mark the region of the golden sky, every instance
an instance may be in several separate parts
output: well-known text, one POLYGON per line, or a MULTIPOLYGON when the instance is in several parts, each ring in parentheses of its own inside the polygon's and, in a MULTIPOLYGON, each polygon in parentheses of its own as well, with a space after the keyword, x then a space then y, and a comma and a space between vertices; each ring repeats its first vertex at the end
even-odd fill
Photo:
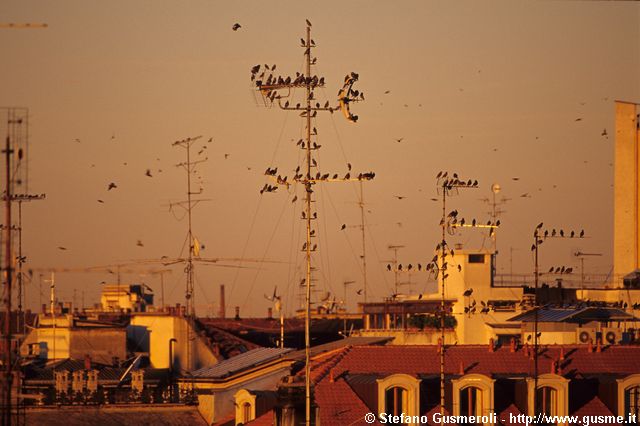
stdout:
MULTIPOLYGON (((304 160, 295 144, 305 130, 297 114, 264 107, 250 83, 250 68, 257 64, 275 64, 283 75, 303 71, 303 51, 299 45, 309 18, 318 61, 313 73, 326 77, 327 87, 316 95, 334 103, 345 74, 354 70, 361 77, 356 86, 367 100, 352 107, 359 123, 349 123, 339 114, 317 117, 320 171, 345 174, 349 162, 356 171, 375 171, 376 179, 365 184, 368 274, 373 298, 389 295, 394 277, 386 271, 390 244, 404 245, 399 255, 404 264, 430 260, 439 232, 440 205, 436 201, 435 175, 443 169, 480 181, 480 189, 463 192, 449 203, 465 217, 487 221, 491 183, 499 183, 506 198, 498 234, 499 272, 533 273, 529 249, 535 225, 543 220, 550 228, 585 229, 588 239, 545 244, 541 264, 578 266, 575 250, 604 254, 587 260, 588 272, 607 274, 611 269, 614 99, 640 102, 640 4, 633 2, 556 2, 210 1, 24 1, 1 2, 1 22, 46 22, 47 29, 0 29, 0 106, 30 108, 29 191, 46 194, 48 199, 23 206, 23 242, 29 268, 94 266, 185 255, 186 219, 178 207, 170 212, 167 204, 185 199, 185 172, 174 165, 184 160, 184 150, 170 146, 176 140, 201 134, 206 161, 197 167, 206 201, 193 210, 194 233, 205 246, 202 257, 278 260, 283 264, 244 262, 245 269, 197 267, 196 302, 199 314, 217 312, 218 284, 227 284, 227 306, 239 305, 245 315, 264 315, 268 302, 262 296, 277 287, 287 291, 286 309, 294 309, 303 269, 301 204, 290 202, 300 189, 260 195, 267 166, 289 174, 304 160), (110 181, 119 187, 107 192, 110 181)), ((358 185, 328 184, 317 187, 317 288, 343 297, 343 281, 354 280, 347 297, 352 308, 361 284, 358 185)), ((70 273, 57 275, 60 297, 68 300, 84 291, 87 304, 97 302, 101 281, 114 281, 114 275, 104 272, 95 274, 70 273)), ((168 303, 182 301, 184 284, 181 266, 164 279, 168 303)), ((469 248, 491 245, 478 230, 471 230, 451 239, 469 248)), ((28 307, 38 306, 39 271, 27 289, 28 307)), ((123 281, 144 281, 159 293, 159 277, 125 274, 123 281)), ((426 291, 427 275, 413 275, 411 292, 426 291)), ((160 269, 162 265, 142 264, 139 269, 160 269)))

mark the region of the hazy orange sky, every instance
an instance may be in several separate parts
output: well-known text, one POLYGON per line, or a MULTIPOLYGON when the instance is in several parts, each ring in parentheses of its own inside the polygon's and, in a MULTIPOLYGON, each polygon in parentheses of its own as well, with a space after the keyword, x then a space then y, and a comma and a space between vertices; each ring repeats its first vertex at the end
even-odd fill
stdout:
MULTIPOLYGON (((46 22, 48 29, 0 29, 0 106, 30 108, 30 193, 46 193, 48 199, 23 206, 23 242, 28 268, 84 267, 183 255, 186 227, 183 211, 166 207, 185 198, 185 173, 174 165, 184 160, 184 150, 170 146, 176 140, 201 134, 207 160, 197 167, 207 201, 193 211, 194 234, 205 246, 202 257, 268 259, 286 263, 243 263, 248 269, 197 266, 196 303, 199 314, 217 312, 219 283, 227 284, 228 316, 237 304, 245 315, 264 315, 274 284, 287 293, 286 310, 294 310, 303 270, 301 204, 290 202, 301 188, 261 195, 267 166, 289 174, 304 160, 294 144, 305 130, 298 114, 262 107, 250 81, 250 68, 257 64, 275 64, 283 75, 303 71, 303 50, 299 46, 307 17, 312 23, 318 63, 313 72, 326 77, 327 87, 316 95, 333 103, 345 73, 357 71, 366 101, 352 106, 359 123, 349 123, 338 113, 317 118, 320 171, 344 174, 348 161, 356 171, 376 171, 376 180, 365 183, 368 275, 373 299, 390 294, 393 276, 385 270, 391 244, 405 245, 398 255, 404 264, 429 260, 438 241, 440 206, 436 201, 435 174, 445 169, 479 181, 482 188, 454 197, 449 204, 465 217, 487 220, 491 183, 498 182, 506 199, 498 237, 498 272, 510 272, 532 273, 531 233, 541 220, 550 227, 584 229, 590 239, 546 243, 541 255, 541 265, 579 266, 574 251, 604 254, 587 260, 587 272, 610 273, 612 248, 614 99, 640 102, 640 5, 636 2, 556 2, 208 1, 6 1, 0 4, 1 22, 46 22), (110 181, 119 187, 107 192, 110 181)), ((362 285, 359 257, 361 253, 356 184, 318 184, 318 289, 343 295, 343 281, 356 280, 349 290, 349 304, 352 308, 362 285)), ((57 273, 59 297, 68 300, 84 291, 86 304, 98 302, 101 281, 114 281, 113 274, 57 273)), ((181 266, 165 279, 168 303, 181 302, 185 289, 181 266)), ((480 231, 472 230, 452 239, 472 248, 484 244, 480 231)), ((27 289, 28 307, 38 306, 39 271, 27 289)), ((122 281, 144 281, 159 293, 159 278, 127 273, 122 281)), ((427 275, 413 275, 413 293, 425 291, 427 275)), ((160 269, 162 265, 144 264, 139 269, 160 269)))

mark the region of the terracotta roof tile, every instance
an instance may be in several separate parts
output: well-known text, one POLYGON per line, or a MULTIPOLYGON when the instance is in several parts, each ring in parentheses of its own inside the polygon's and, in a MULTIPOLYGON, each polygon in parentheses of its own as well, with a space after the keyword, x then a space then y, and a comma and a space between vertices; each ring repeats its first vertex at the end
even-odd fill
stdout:
POLYGON ((606 405, 602 402, 598 396, 596 396, 572 414, 572 415, 583 416, 609 416, 613 415, 613 414, 606 405))
MULTIPOLYGON (((347 383, 344 379, 341 378, 333 382, 329 380, 324 380, 315 387, 315 400, 320 408, 320 422, 323 426, 328 425, 337 425, 364 424, 364 416, 371 411, 347 383)), ((378 422, 373 424, 379 424, 378 422)))
POLYGON ((270 410, 253 420, 247 423, 248 425, 257 426, 273 426, 275 418, 273 410, 270 410))
POLYGON ((498 414, 498 420, 502 425, 509 426, 521 426, 522 422, 511 421, 512 417, 514 417, 523 414, 514 404, 510 404, 505 410, 498 414))
MULTIPOLYGON (((390 374, 398 373, 413 374, 426 374, 439 372, 440 358, 435 344, 427 346, 371 346, 353 347, 336 366, 336 374, 346 370, 353 374, 371 373, 390 374)), ((518 374, 529 375, 533 373, 533 356, 526 356, 523 347, 512 353, 507 346, 490 352, 487 345, 466 345, 447 347, 445 361, 445 370, 447 374, 459 374, 461 363, 466 373, 478 373, 487 375, 498 374, 518 374)), ((591 374, 604 373, 625 376, 637 372, 637 360, 640 356, 640 346, 611 346, 603 348, 602 352, 588 352, 588 345, 564 345, 564 359, 559 364, 564 374, 578 371, 583 374, 591 374)), ((541 347, 538 362, 539 372, 544 373, 551 372, 551 363, 560 359, 561 346, 553 346, 541 347)))

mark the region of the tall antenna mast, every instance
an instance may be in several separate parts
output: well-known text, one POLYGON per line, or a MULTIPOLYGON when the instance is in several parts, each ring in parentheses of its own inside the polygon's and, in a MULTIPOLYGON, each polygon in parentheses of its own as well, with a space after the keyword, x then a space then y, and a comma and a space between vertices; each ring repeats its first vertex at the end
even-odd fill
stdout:
POLYGON ((312 221, 317 219, 317 212, 312 213, 313 187, 316 183, 326 181, 355 181, 370 180, 376 175, 372 172, 360 173, 357 178, 351 178, 351 166, 343 179, 336 174, 331 179, 329 174, 312 173, 312 168, 319 168, 316 160, 311 153, 320 148, 316 141, 312 141, 312 136, 317 136, 317 130, 312 125, 312 118, 316 118, 318 111, 327 111, 331 113, 340 109, 348 121, 356 122, 358 118, 350 112, 349 103, 364 100, 363 94, 351 87, 358 79, 358 74, 352 72, 345 77, 344 84, 338 95, 339 106, 330 107, 328 100, 322 107, 315 97, 315 89, 324 87, 324 78, 311 74, 311 67, 316 64, 317 58, 312 55, 312 49, 316 47, 316 43, 311 37, 311 22, 306 20, 306 37, 301 39, 301 45, 304 49, 305 69, 303 74, 297 73, 296 78, 273 75, 276 66, 265 65, 263 71, 258 64, 251 69, 252 75, 251 79, 264 98, 265 103, 272 104, 277 99, 280 109, 300 111, 300 116, 305 119, 306 129, 305 139, 298 140, 298 146, 305 150, 306 158, 306 172, 300 173, 299 167, 291 181, 277 174, 277 168, 267 168, 265 174, 275 180, 275 185, 265 184, 260 193, 275 192, 279 185, 289 186, 292 181, 300 183, 305 187, 305 210, 302 215, 306 223, 306 240, 302 248, 306 256, 305 299, 305 424, 309 426, 311 422, 311 400, 310 355, 311 338, 310 334, 312 265, 312 252, 316 252, 317 244, 312 244, 312 240, 315 236, 315 231, 312 227, 312 221), (281 99, 290 97, 294 88, 305 88, 305 104, 299 103, 292 107, 287 99, 283 105, 281 99))
POLYGON ((203 136, 192 137, 186 139, 174 142, 171 146, 179 146, 185 149, 186 153, 186 162, 176 164, 176 167, 181 167, 185 169, 187 176, 187 200, 182 202, 174 203, 184 208, 187 212, 188 222, 188 235, 189 249, 185 269, 186 275, 185 306, 187 319, 189 323, 187 330, 186 361, 187 372, 191 371, 192 367, 191 346, 192 338, 191 334, 193 330, 195 317, 194 282, 193 259, 194 255, 198 258, 200 248, 199 244, 193 235, 192 226, 192 211, 196 204, 204 200, 193 200, 191 195, 196 195, 202 193, 202 187, 196 192, 192 192, 191 187, 191 176, 195 169, 196 165, 207 160, 207 158, 201 160, 191 161, 190 149, 193 144, 203 136))
POLYGON ((361 221, 362 245, 362 253, 363 275, 363 283, 364 303, 367 303, 368 299, 367 286, 367 275, 366 256, 365 229, 364 200, 363 185, 360 181, 360 197, 359 204, 361 215, 361 221))

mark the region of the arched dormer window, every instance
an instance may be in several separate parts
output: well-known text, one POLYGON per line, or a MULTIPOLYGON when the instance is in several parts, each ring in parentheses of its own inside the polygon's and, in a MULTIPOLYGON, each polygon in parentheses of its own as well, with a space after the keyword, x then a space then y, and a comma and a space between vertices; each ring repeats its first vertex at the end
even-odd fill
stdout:
POLYGON ((468 374, 456 379, 452 380, 453 390, 453 414, 457 416, 488 416, 493 412, 494 406, 494 380, 487 376, 480 374, 468 374))
POLYGON ((636 419, 640 418, 640 374, 633 374, 625 378, 617 380, 618 384, 618 415, 623 416, 636 415, 636 419))
POLYGON ((244 389, 242 389, 234 394, 235 404, 235 425, 243 425, 255 419, 256 409, 256 396, 249 391, 244 389))
POLYGON ((527 378, 528 412, 532 416, 541 413, 552 416, 564 416, 568 415, 568 388, 569 380, 557 374, 543 374, 538 377, 537 386, 534 390, 535 382, 534 378, 527 378), (534 413, 534 397, 537 411, 537 413, 534 413))
POLYGON ((420 390, 420 380, 410 375, 404 374, 394 374, 377 380, 378 386, 378 413, 386 413, 390 415, 399 415, 403 413, 408 416, 419 416, 420 390))

